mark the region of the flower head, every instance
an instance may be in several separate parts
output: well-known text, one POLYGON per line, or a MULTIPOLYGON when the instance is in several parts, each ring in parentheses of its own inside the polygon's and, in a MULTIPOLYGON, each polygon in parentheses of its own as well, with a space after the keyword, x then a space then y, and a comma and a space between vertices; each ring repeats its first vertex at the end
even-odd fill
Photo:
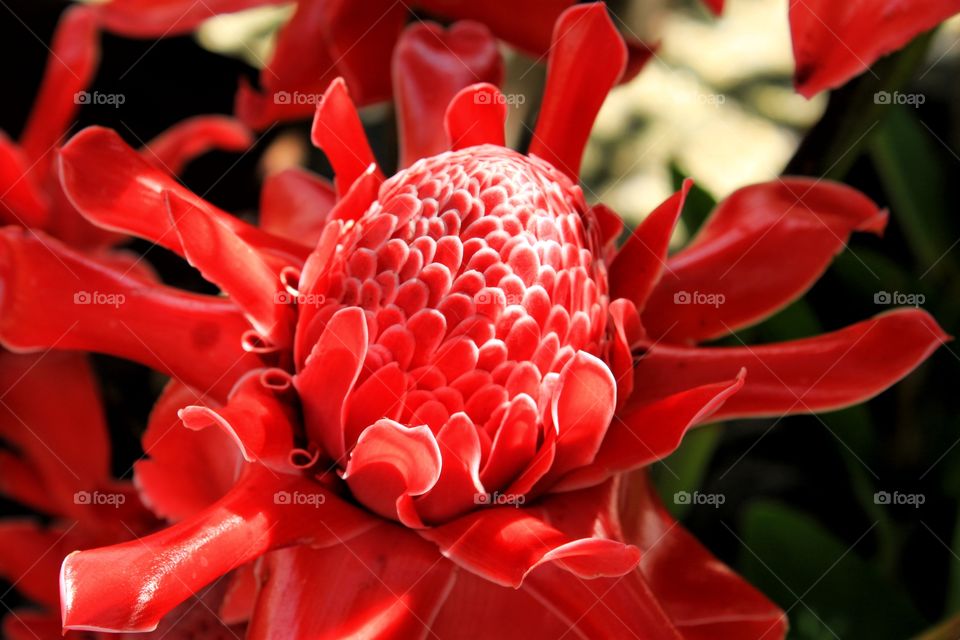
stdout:
MULTIPOLYGON (((622 476, 672 452, 687 429, 715 416, 777 415, 847 406, 883 390, 923 360, 945 337, 932 319, 920 311, 897 311, 822 337, 751 348, 693 346, 760 320, 804 292, 854 230, 880 231, 886 218, 868 198, 840 185, 795 179, 747 187, 722 203, 690 246, 668 258, 667 245, 689 185, 648 216, 618 251, 621 221, 603 205, 588 206, 576 181, 585 140, 603 98, 624 72, 627 50, 600 3, 564 11, 554 30, 545 97, 527 157, 503 148, 504 99, 492 84, 446 86, 441 106, 398 73, 403 169, 386 180, 375 161, 343 81, 333 81, 319 104, 312 134, 335 168, 334 186, 302 172, 278 175, 264 188, 264 223, 258 228, 220 211, 144 161, 109 130, 92 128, 78 134, 61 152, 62 185, 79 211, 101 226, 149 239, 182 255, 226 295, 190 295, 99 264, 52 241, 5 230, 0 274, 5 282, 0 338, 9 348, 84 348, 135 359, 174 376, 173 389, 196 389, 178 415, 190 431, 225 433, 242 459, 217 500, 198 511, 195 493, 210 490, 213 464, 193 461, 188 473, 160 451, 136 471, 145 500, 174 525, 128 543, 73 553, 62 564, 63 615, 65 627, 149 631, 178 603, 224 573, 258 563, 256 582, 240 569, 231 588, 232 615, 249 620, 251 635, 456 634, 471 612, 524 611, 488 620, 492 632, 511 637, 571 629, 588 638, 635 633, 674 639, 688 630, 714 637, 733 628, 755 637, 785 633, 784 614, 715 560, 671 521, 642 483, 627 522, 617 504, 622 476), (67 304, 71 277, 125 297, 115 309, 67 304), (411 112, 444 113, 444 129, 423 129, 411 112), (39 281, 49 293, 42 303, 27 294, 39 281), (721 595, 690 603, 697 590, 721 595)), ((414 51, 403 60, 422 82, 452 56, 414 51)))

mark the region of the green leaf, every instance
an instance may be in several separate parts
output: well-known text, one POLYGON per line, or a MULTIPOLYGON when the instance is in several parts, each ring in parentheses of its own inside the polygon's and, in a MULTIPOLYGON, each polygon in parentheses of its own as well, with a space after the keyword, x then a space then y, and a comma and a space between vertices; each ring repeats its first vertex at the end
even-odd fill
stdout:
POLYGON ((759 502, 749 506, 744 519, 742 531, 744 547, 741 566, 749 580, 788 611, 793 621, 792 637, 819 640, 825 633, 843 637, 902 639, 916 633, 925 626, 925 621, 903 593, 882 578, 873 567, 858 556, 858 547, 868 545, 869 532, 852 549, 850 543, 839 540, 806 514, 777 503, 759 502))
POLYGON ((696 428, 687 433, 678 449, 672 454, 652 467, 655 483, 668 509, 676 519, 682 518, 690 508, 691 504, 677 504, 673 499, 674 494, 680 491, 693 492, 701 488, 706 473, 720 438, 722 424, 713 424, 696 428))

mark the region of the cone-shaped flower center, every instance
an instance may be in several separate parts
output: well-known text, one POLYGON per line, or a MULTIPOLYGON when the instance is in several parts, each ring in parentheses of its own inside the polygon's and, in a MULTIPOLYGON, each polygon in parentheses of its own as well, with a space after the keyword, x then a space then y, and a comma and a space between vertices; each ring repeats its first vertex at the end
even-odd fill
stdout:
POLYGON ((581 190, 548 164, 501 147, 481 146, 423 159, 382 184, 378 198, 360 220, 341 237, 339 258, 334 265, 322 317, 349 306, 360 306, 367 315, 370 343, 356 389, 371 375, 394 363, 406 376, 406 394, 397 421, 407 425, 428 424, 436 433, 453 414, 464 411, 476 426, 494 435, 511 400, 522 393, 538 404, 542 389, 579 349, 599 356, 604 340, 608 300, 605 268, 595 252, 595 221, 589 218, 581 190))

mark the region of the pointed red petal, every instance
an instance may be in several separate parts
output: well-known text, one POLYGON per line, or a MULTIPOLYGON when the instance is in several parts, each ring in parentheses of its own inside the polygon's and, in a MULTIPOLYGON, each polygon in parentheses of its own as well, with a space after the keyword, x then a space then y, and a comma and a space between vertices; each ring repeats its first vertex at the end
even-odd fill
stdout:
POLYGON ((627 57, 626 45, 607 14, 604 3, 592 3, 573 7, 564 12, 555 26, 549 60, 543 101, 530 147, 530 153, 545 159, 576 182, 579 178, 579 169, 584 149, 595 118, 610 89, 617 83, 625 68, 627 57))
POLYGON ((185 258, 209 281, 215 284, 241 309, 254 328, 274 346, 282 349, 291 343, 294 319, 294 308, 286 301, 287 295, 276 268, 265 261, 258 251, 243 240, 225 223, 171 192, 164 192, 171 223, 176 232, 185 258))
POLYGON ((272 236, 218 209, 188 190, 167 173, 157 169, 123 141, 114 131, 99 127, 89 127, 75 136, 60 150, 60 168, 62 185, 73 206, 89 220, 100 227, 141 237, 179 253, 182 249, 163 200, 163 191, 169 191, 225 225, 246 242, 257 249, 288 260, 305 258, 309 251, 299 244, 272 236))
POLYGON ((494 37, 483 24, 471 22, 457 22, 447 30, 433 23, 418 22, 408 27, 401 37, 394 55, 392 71, 399 126, 400 152, 400 167, 407 167, 418 159, 438 154, 449 149, 449 143, 444 128, 444 115, 453 98, 466 86, 479 82, 487 82, 497 85, 503 80, 503 64, 494 37))
POLYGON ((237 120, 224 116, 196 116, 179 122, 149 142, 142 152, 146 160, 158 168, 173 174, 180 174, 186 165, 195 158, 213 150, 233 151, 240 152, 247 150, 254 142, 253 137, 248 129, 237 120))
MULTIPOLYGON (((317 107, 311 131, 311 138, 314 145, 323 150, 333 167, 338 196, 342 197, 371 164, 376 165, 376 161, 353 102, 348 93, 346 84, 342 78, 337 78, 329 85, 317 107)), ((377 174, 382 182, 382 174, 377 170, 377 174)))
POLYGON ((258 357, 242 351, 241 336, 250 326, 231 301, 218 297, 193 294, 143 281, 138 275, 122 273, 67 248, 54 240, 9 227, 0 233, 0 272, 4 285, 0 317, 0 340, 9 350, 24 351, 48 348, 89 350, 131 359, 178 378, 187 384, 222 397, 244 372, 260 364, 258 357))
POLYGON ((31 164, 36 163, 36 173, 38 177, 46 175, 50 166, 48 162, 40 162, 41 158, 53 151, 72 124, 81 103, 76 94, 89 86, 99 62, 99 36, 94 15, 88 7, 72 6, 64 13, 55 33, 41 87, 20 141, 23 149, 31 164))
POLYGON ((316 549, 300 546, 271 553, 264 560, 263 569, 266 579, 261 589, 248 637, 252 640, 262 640, 278 638, 335 638, 358 637, 394 638, 423 638, 430 635, 431 624, 449 593, 456 569, 440 556, 435 547, 409 531, 387 524, 382 525, 343 544, 324 549, 316 549))
POLYGON ((322 446, 327 454, 338 461, 345 453, 344 436, 343 432, 347 398, 358 378, 365 358, 368 344, 367 324, 363 311, 356 306, 340 310, 332 316, 312 350, 303 369, 295 378, 295 384, 303 406, 305 427, 309 440, 322 446))
POLYGON ((898 309, 831 333, 795 341, 746 347, 688 348, 660 344, 647 351, 639 361, 635 373, 638 382, 635 394, 638 399, 661 398, 684 389, 721 379, 734 377, 741 368, 747 367, 747 378, 744 387, 725 402, 715 414, 717 418, 737 416, 773 416, 834 410, 862 402, 881 392, 909 373, 948 339, 930 315, 917 309, 898 309))
POLYGON ((786 178, 740 189, 721 203, 691 243, 668 261, 668 268, 647 302, 643 323, 651 336, 673 342, 697 342, 724 335, 770 315, 801 295, 819 278, 835 254, 844 249, 851 233, 856 230, 881 232, 887 215, 863 194, 840 184, 805 178, 786 178))
POLYGON ((317 244, 329 214, 336 201, 336 195, 332 185, 325 179, 304 169, 292 168, 276 174, 272 174, 265 179, 261 193, 259 227, 264 231, 313 248, 317 244))
POLYGON ((504 130, 507 114, 506 99, 495 85, 487 83, 471 84, 457 93, 450 102, 445 114, 445 129, 452 149, 456 150, 483 144, 488 144, 505 146, 504 130))
POLYGON ((629 404, 620 416, 616 417, 597 455, 589 466, 571 472, 553 488, 558 492, 595 485, 619 473, 644 466, 667 456, 675 450, 688 429, 699 424, 714 413, 726 400, 744 385, 742 372, 735 380, 699 386, 652 402, 629 404))
POLYGON ((660 279, 667 264, 667 257, 669 242, 684 205, 685 200, 693 183, 687 178, 680 190, 649 214, 629 236, 609 266, 609 279, 611 291, 611 298, 626 298, 632 301, 639 312, 643 311, 648 298, 660 279))
POLYGON ((901 48, 916 36, 936 26, 941 22, 960 11, 960 0, 913 0, 908 3, 890 0, 849 0, 840 4, 821 0, 805 0, 791 3, 789 13, 794 55, 796 61, 795 84, 798 91, 808 98, 823 90, 838 87, 865 70, 883 55, 901 48))
POLYGON ((137 38, 159 38, 187 34, 196 29, 202 22, 219 14, 236 12, 265 4, 279 4, 284 0, 205 0, 201 3, 190 0, 113 0, 94 5, 98 18, 106 29, 127 36, 137 38))
POLYGON ((201 514, 152 535, 118 545, 71 553, 64 561, 61 572, 61 605, 64 628, 81 630, 148 631, 154 629, 162 616, 214 579, 272 549, 304 541, 320 546, 340 543, 370 528, 372 520, 368 515, 350 506, 321 485, 298 476, 276 475, 262 467, 254 467, 226 496, 201 514))

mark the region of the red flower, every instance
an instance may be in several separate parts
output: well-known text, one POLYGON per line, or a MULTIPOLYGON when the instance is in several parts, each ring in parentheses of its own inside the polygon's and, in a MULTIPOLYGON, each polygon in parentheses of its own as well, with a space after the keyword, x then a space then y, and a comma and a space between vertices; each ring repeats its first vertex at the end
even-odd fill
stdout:
MULTIPOLYGON (((88 223, 72 206, 64 195, 55 171, 56 151, 64 139, 79 109, 91 97, 86 91, 95 74, 99 59, 98 36, 94 12, 89 7, 72 7, 65 12, 55 33, 41 88, 19 143, 15 144, 0 131, 0 223, 44 231, 75 247, 94 249, 115 243, 119 238, 88 223)), ((147 161, 171 172, 178 172, 193 158, 211 149, 244 150, 252 143, 250 133, 233 119, 220 116, 204 116, 185 121, 145 145, 143 154, 147 161)))
MULTIPOLYGON (((278 120, 302 119, 312 116, 321 92, 337 77, 344 77, 357 104, 366 105, 392 97, 391 73, 399 73, 391 63, 395 45, 405 49, 469 50, 445 70, 474 82, 500 83, 502 70, 488 62, 496 58, 496 44, 490 41, 489 33, 537 59, 547 56, 554 22, 575 0, 524 0, 510 3, 455 0, 417 0, 412 2, 332 0, 299 0, 293 17, 280 31, 275 51, 260 76, 260 92, 243 82, 237 96, 236 113, 246 124, 261 129, 278 120), (432 27, 410 30, 400 37, 414 9, 448 20, 470 20, 481 24, 463 25, 447 35, 432 27), (470 41, 482 38, 487 48, 476 51, 470 41)), ((236 12, 256 6, 278 4, 278 0, 219 0, 198 3, 191 0, 113 0, 96 6, 102 24, 111 31, 133 37, 164 37, 192 32, 203 21, 218 14, 236 12)), ((638 72, 651 53, 648 47, 635 40, 628 41, 630 60, 627 79, 638 72)), ((435 103, 445 105, 453 95, 435 96, 435 103)), ((422 129, 443 125, 441 119, 422 129)))
MULTIPOLYGON (((62 151, 62 184, 79 211, 100 226, 137 235, 180 253, 227 296, 190 295, 105 267, 53 241, 4 230, 2 342, 11 348, 82 348, 132 358, 175 376, 174 389, 193 388, 212 398, 179 412, 187 429, 227 434, 244 459, 233 486, 230 463, 158 450, 136 473, 145 500, 175 525, 127 543, 71 554, 61 570, 65 627, 151 630, 173 607, 219 576, 236 569, 227 608, 230 620, 249 619, 251 637, 471 635, 470 623, 507 638, 575 632, 585 637, 782 637, 787 623, 781 612, 707 553, 664 513, 644 483, 622 483, 623 474, 670 454, 687 429, 717 416, 778 415, 843 407, 876 394, 917 366, 946 336, 921 310, 896 311, 821 337, 753 348, 697 348, 693 344, 755 322, 795 299, 812 283, 854 230, 879 231, 886 218, 867 198, 841 185, 794 179, 745 188, 721 204, 691 246, 668 259, 667 243, 687 189, 657 208, 617 252, 621 221, 601 204, 589 208, 575 179, 592 120, 626 64, 626 49, 600 3, 568 9, 555 27, 544 100, 528 157, 502 148, 505 100, 492 84, 467 85, 445 106, 433 102, 431 92, 400 91, 403 158, 430 153, 386 181, 375 163, 343 81, 333 81, 317 111, 312 135, 337 172, 335 192, 307 173, 287 173, 272 179, 263 195, 267 232, 221 212, 148 164, 110 131, 93 128, 78 134, 62 151), (445 128, 424 130, 402 111, 413 104, 433 113, 446 106, 445 128), (124 299, 116 306, 72 304, 77 284, 124 299)), ((450 61, 443 52, 429 52, 398 61, 416 68, 426 90, 450 61)))

